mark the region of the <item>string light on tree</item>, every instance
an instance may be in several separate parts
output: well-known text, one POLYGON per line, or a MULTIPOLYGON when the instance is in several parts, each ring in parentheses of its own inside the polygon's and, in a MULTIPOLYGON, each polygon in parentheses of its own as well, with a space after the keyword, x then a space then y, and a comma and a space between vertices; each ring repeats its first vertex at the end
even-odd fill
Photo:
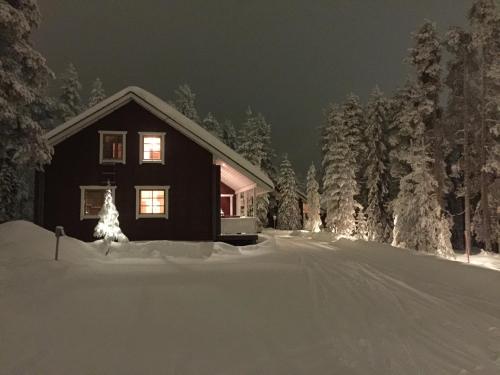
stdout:
POLYGON ((128 238, 123 234, 120 228, 118 218, 119 214, 113 202, 111 189, 108 188, 105 193, 104 203, 99 213, 99 221, 94 230, 94 237, 99 238, 103 238, 108 247, 105 255, 109 254, 111 242, 115 241, 122 242, 127 242, 128 238))

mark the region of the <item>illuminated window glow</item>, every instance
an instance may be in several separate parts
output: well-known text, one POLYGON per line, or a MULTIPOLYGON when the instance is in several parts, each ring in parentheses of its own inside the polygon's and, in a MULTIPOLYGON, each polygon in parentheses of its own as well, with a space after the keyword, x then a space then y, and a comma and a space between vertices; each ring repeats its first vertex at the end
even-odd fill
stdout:
POLYGON ((140 214, 165 214, 165 190, 140 190, 140 214))
POLYGON ((143 218, 168 218, 168 196, 169 186, 136 186, 136 219, 143 218))
POLYGON ((164 149, 165 145, 164 138, 165 133, 140 133, 140 163, 164 163, 164 149))
POLYGON ((143 160, 148 161, 161 161, 161 136, 145 136, 143 139, 143 160))

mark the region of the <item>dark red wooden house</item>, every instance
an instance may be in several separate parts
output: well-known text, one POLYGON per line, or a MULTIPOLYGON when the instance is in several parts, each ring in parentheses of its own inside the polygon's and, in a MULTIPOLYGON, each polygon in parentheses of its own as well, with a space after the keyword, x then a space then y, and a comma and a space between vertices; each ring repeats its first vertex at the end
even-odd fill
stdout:
POLYGON ((273 184, 267 175, 210 133, 157 97, 139 87, 128 87, 47 133, 48 142, 55 148, 52 163, 36 176, 35 221, 51 231, 57 225, 63 225, 67 234, 86 241, 91 240, 105 191, 109 183, 118 210, 121 229, 131 240, 237 240, 254 239, 257 231, 255 202, 258 195, 273 190, 273 184))

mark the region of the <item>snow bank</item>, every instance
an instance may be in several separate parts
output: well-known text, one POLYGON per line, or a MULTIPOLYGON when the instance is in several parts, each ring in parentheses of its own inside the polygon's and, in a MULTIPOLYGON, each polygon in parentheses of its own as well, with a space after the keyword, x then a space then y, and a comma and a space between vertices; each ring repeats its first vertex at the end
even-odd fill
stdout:
MULTIPOLYGON (((297 231, 273 231, 272 233, 285 238, 288 237, 297 237, 312 240, 329 246, 322 246, 334 249, 336 244, 342 244, 347 247, 349 247, 349 242, 357 243, 356 248, 363 248, 369 251, 375 248, 380 247, 394 248, 402 251, 406 251, 415 256, 424 256, 437 257, 437 256, 429 253, 413 251, 408 249, 398 247, 394 247, 388 244, 384 244, 376 242, 360 240, 353 238, 344 237, 339 239, 332 233, 324 231, 314 233, 304 230, 297 231)), ((490 269, 500 271, 500 254, 494 254, 483 251, 478 252, 480 253, 470 255, 470 263, 467 262, 467 256, 464 254, 459 252, 455 252, 455 259, 439 258, 463 263, 490 269)))
MULTIPOLYGON (((56 238, 54 233, 27 221, 11 221, 0 225, 0 259, 8 256, 11 262, 29 262, 36 259, 53 260, 55 253, 56 238)), ((79 262, 83 259, 87 259, 96 255, 92 251, 92 246, 74 238, 66 236, 60 238, 59 258, 69 262, 79 262)))
MULTIPOLYGON (((61 262, 79 263, 92 261, 102 263, 132 263, 136 261, 142 263, 149 261, 153 262, 170 261, 206 260, 210 258, 220 260, 227 256, 254 255, 274 250, 272 244, 269 240, 269 236, 263 235, 264 240, 256 245, 246 246, 233 246, 229 244, 218 242, 207 242, 159 241, 112 243, 109 253, 106 257, 107 245, 101 240, 90 243, 83 242, 72 237, 66 236, 60 238, 59 258, 61 262)), ((9 263, 16 262, 23 263, 32 262, 36 259, 50 261, 54 258, 56 239, 54 233, 27 221, 12 221, 0 225, 0 258, 9 256, 9 263)))
POLYGON ((103 242, 85 243, 67 237, 62 240, 61 262, 53 262, 54 234, 25 222, 0 224, 0 374, 201 374, 384 374, 478 374, 500 374, 500 293, 500 273, 428 256, 416 256, 412 252, 373 242, 342 240, 333 242, 322 236, 317 240, 303 232, 264 231, 263 241, 254 246, 240 248, 220 243, 184 243, 161 241, 114 244, 109 256, 103 256, 103 242))

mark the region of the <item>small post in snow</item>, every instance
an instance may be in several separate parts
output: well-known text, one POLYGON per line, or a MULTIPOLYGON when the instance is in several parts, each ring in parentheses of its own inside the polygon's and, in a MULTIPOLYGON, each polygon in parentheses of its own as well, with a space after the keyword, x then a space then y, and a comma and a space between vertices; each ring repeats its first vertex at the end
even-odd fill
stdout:
POLYGON ((58 260, 59 246, 59 241, 60 237, 65 235, 63 226, 56 226, 55 231, 56 241, 55 258, 56 262, 58 260))

